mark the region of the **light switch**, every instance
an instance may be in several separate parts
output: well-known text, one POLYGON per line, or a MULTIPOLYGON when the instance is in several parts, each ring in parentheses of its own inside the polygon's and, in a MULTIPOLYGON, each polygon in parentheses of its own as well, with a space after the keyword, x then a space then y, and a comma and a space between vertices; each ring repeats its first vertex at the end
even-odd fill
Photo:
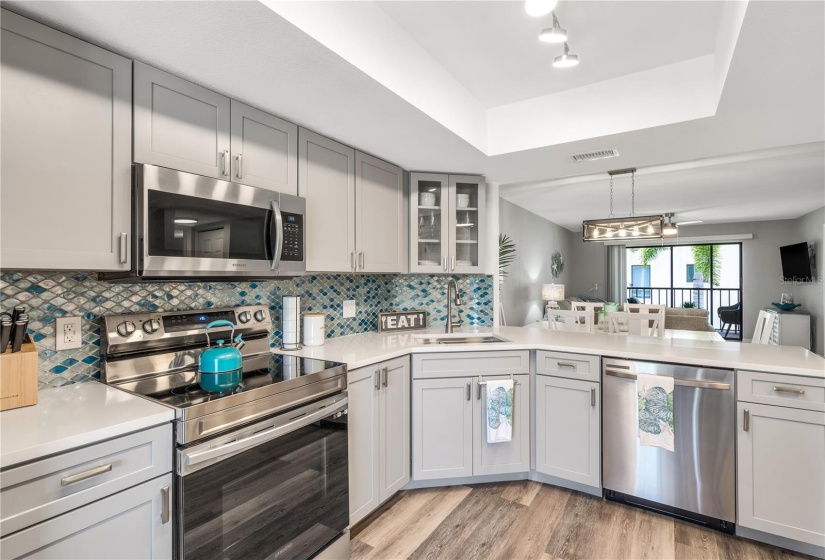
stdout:
POLYGON ((356 304, 355 300, 343 300, 343 318, 354 318, 356 315, 356 304))

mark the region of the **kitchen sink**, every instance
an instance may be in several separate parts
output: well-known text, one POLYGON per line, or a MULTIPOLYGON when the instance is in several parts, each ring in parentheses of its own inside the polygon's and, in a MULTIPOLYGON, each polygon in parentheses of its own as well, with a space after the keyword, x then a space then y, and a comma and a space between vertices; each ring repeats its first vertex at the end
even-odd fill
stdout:
POLYGON ((494 335, 478 334, 453 334, 437 335, 434 334, 430 335, 417 335, 413 337, 418 343, 427 345, 434 344, 456 345, 459 344, 479 344, 492 343, 509 342, 505 339, 494 335))

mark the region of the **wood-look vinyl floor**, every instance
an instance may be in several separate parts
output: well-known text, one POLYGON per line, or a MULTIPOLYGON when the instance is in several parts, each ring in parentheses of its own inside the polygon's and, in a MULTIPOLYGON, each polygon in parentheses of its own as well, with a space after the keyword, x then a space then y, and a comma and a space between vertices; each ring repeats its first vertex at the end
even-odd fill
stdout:
POLYGON ((810 557, 721 533, 655 513, 564 489, 531 481, 508 482, 404 491, 354 529, 352 535, 352 560, 393 560, 397 559, 444 560, 496 559, 501 560, 602 559, 735 560, 785 560, 810 557))

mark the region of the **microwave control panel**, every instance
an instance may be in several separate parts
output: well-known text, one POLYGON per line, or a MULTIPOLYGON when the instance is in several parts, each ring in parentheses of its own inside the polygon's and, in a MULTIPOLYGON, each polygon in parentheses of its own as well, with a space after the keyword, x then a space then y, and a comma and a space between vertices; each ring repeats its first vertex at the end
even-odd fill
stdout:
POLYGON ((286 261, 295 261, 299 262, 304 260, 304 228, 304 215, 286 212, 282 212, 284 236, 281 260, 286 261))

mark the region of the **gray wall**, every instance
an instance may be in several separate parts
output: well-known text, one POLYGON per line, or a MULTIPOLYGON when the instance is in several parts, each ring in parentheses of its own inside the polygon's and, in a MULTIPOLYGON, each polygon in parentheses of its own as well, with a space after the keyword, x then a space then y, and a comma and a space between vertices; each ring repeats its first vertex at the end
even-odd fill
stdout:
POLYGON ((566 288, 566 295, 577 295, 568 286, 571 270, 575 268, 571 252, 572 240, 575 234, 539 216, 504 199, 499 200, 499 231, 513 239, 517 250, 517 258, 507 270, 508 274, 502 285, 500 297, 508 325, 522 326, 537 321, 542 317, 545 302, 541 300, 540 288, 542 283, 557 283, 564 284, 566 288), (554 251, 560 251, 565 264, 563 272, 560 277, 554 280, 550 270, 550 258, 554 251))
POLYGON ((582 241, 582 236, 580 232, 572 233, 571 256, 571 276, 569 294, 574 295, 582 295, 603 299, 607 299, 607 254, 606 247, 603 243, 582 241), (597 283, 599 288, 591 292, 595 287, 597 283))
POLYGON ((815 243, 816 256, 815 261, 816 267, 814 271, 815 277, 815 283, 801 284, 788 287, 787 291, 794 294, 795 303, 802 303, 803 308, 810 312, 815 326, 815 351, 820 354, 825 355, 825 219, 825 206, 798 219, 798 235, 797 242, 805 241, 815 243))
MULTIPOLYGON (((680 230, 680 237, 707 237, 736 234, 752 234, 754 239, 743 241, 743 329, 745 338, 751 338, 759 310, 778 300, 783 292, 793 293, 796 303, 801 303, 804 309, 812 314, 816 332, 815 351, 821 355, 825 349, 825 334, 823 298, 823 270, 825 266, 825 247, 823 243, 823 230, 825 226, 825 206, 794 220, 786 220, 683 226, 680 230), (815 242, 818 251, 817 283, 788 285, 783 283, 779 253, 779 246, 802 242, 815 242)), ((600 285, 600 297, 604 297, 607 279, 605 247, 601 244, 581 242, 575 235, 570 262, 573 270, 570 293, 583 293, 597 281, 600 285)))

